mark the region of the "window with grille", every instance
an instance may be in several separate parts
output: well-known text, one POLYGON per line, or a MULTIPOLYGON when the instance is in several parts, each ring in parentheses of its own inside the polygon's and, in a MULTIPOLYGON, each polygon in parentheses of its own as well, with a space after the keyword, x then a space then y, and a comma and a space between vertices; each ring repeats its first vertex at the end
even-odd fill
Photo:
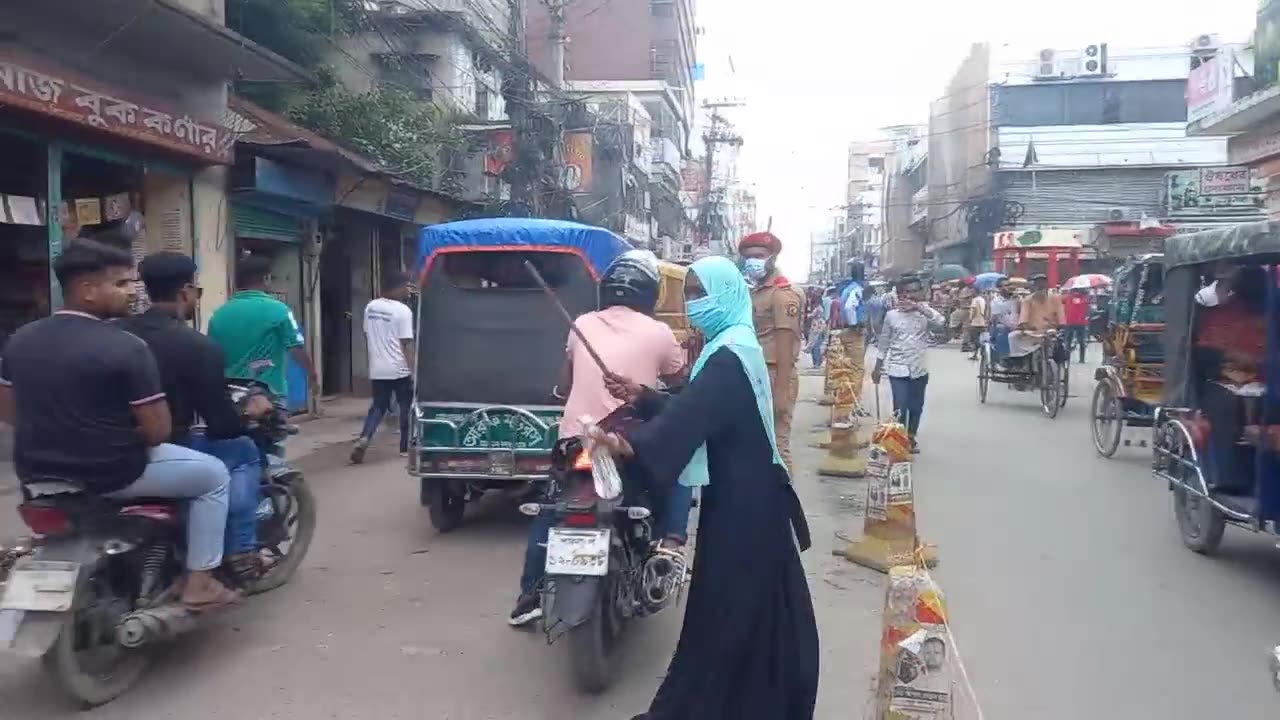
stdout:
POLYGON ((436 57, 428 54, 388 54, 378 55, 378 69, 379 79, 385 84, 410 91, 420 99, 429 101, 433 99, 433 79, 431 69, 436 57))
POLYGON ((665 40, 652 43, 650 48, 651 62, 650 73, 653 78, 665 79, 670 76, 674 66, 676 51, 676 44, 674 40, 665 40))

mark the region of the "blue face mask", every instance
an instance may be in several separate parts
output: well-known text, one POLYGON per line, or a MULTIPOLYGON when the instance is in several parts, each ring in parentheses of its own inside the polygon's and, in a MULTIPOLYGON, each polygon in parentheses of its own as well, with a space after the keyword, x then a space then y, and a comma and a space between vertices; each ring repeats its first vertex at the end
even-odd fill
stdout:
POLYGON ((692 326, 708 337, 714 336, 723 326, 727 321, 727 316, 724 308, 715 303, 711 297, 706 296, 687 301, 686 306, 686 312, 692 326))
POLYGON ((743 263, 743 273, 746 278, 751 281, 756 282, 763 279, 767 274, 767 264, 766 260, 758 258, 746 258, 743 263))

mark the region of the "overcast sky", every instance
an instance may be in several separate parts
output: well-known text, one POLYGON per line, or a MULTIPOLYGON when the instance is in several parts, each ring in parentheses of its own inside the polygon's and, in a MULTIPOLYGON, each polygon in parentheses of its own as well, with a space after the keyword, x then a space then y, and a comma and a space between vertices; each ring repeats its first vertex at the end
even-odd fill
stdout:
POLYGON ((698 102, 729 96, 741 96, 749 105, 725 111, 744 137, 740 174, 759 196, 761 225, 772 215, 774 231, 784 240, 783 266, 790 277, 801 280, 808 271, 808 232, 821 228, 844 196, 846 146, 853 139, 876 139, 880 127, 926 121, 929 101, 939 95, 974 41, 1030 47, 1078 48, 1105 41, 1115 52, 1124 48, 1183 44, 1202 33, 1219 33, 1225 40, 1245 41, 1252 32, 1258 0, 1079 0, 1057 3, 1031 3, 1014 0, 860 0, 789 0, 783 3, 734 0, 695 0, 703 35, 699 37, 698 58, 706 67, 706 80, 698 86, 698 102))

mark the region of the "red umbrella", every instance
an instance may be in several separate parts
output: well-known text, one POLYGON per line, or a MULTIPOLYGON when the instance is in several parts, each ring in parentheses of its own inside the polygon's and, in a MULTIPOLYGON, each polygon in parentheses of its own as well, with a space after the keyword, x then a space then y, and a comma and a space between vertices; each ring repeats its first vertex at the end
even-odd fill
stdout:
POLYGON ((1112 285, 1112 279, 1108 276, 1100 274, 1083 274, 1071 278, 1062 284, 1061 289, 1064 290, 1087 289, 1094 289, 1112 285))

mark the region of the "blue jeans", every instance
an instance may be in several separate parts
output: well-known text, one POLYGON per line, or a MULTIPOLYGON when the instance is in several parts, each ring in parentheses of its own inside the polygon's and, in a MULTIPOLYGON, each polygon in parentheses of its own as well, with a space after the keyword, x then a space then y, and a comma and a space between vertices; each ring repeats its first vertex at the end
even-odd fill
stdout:
POLYGON ((910 438, 914 441, 917 435, 925 401, 925 393, 928 382, 929 376, 925 375, 917 378, 903 377, 889 377, 894 406, 894 410, 897 421, 906 426, 910 438))
MULTIPOLYGON (((550 529, 555 525, 556 519, 552 513, 543 513, 534 518, 530 526, 520 584, 520 591, 523 596, 533 592, 544 573, 546 561, 546 545, 550 529)), ((683 543, 687 541, 688 521, 692 504, 692 489, 676 482, 668 495, 665 511, 661 517, 656 519, 655 531, 660 539, 677 539, 683 543)))
POLYGON ((225 529, 227 524, 229 473, 226 466, 215 457, 179 445, 166 443, 148 449, 149 462, 142 475, 132 484, 118 491, 106 495, 110 498, 163 498, 189 501, 186 527, 187 541, 187 568, 191 571, 208 571, 222 565, 225 529))
POLYGON ((827 332, 815 333, 809 349, 811 354, 812 362, 814 367, 821 367, 827 339, 827 332))
POLYGON ((410 433, 409 425, 410 419, 410 410, 412 406, 413 380, 411 376, 394 380, 382 380, 376 379, 371 381, 373 396, 371 406, 360 436, 366 441, 371 441, 378 427, 389 410, 394 396, 399 409, 398 418, 401 432, 399 443, 400 452, 407 452, 410 433))
POLYGON ((225 464, 230 473, 229 501, 225 537, 225 546, 227 554, 237 554, 251 552, 257 549, 257 525, 256 512, 261 498, 259 489, 261 473, 259 449, 248 436, 225 440, 212 440, 203 435, 192 435, 189 445, 193 449, 217 458, 225 464))

